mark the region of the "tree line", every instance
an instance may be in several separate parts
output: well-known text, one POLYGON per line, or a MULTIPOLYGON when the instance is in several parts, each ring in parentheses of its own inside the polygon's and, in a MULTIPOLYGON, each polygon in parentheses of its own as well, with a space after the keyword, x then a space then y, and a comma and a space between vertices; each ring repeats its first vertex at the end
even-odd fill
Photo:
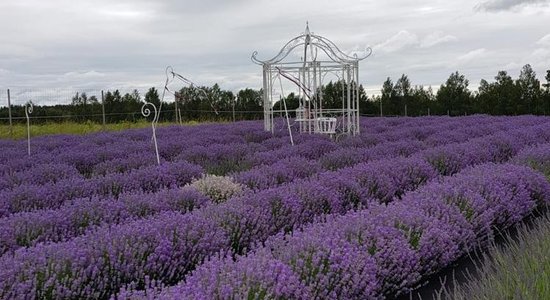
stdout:
MULTIPOLYGON (((516 115, 523 114, 550 115, 550 70, 548 70, 543 83, 538 80, 532 67, 528 64, 522 68, 518 78, 514 79, 505 71, 499 71, 492 82, 482 79, 477 91, 470 91, 469 80, 457 71, 451 74, 435 93, 431 87, 413 86, 408 76, 404 74, 394 82, 389 77, 383 82, 380 95, 368 97, 362 85, 358 87, 360 99, 360 111, 362 115, 381 116, 463 115, 480 113, 494 115, 516 115)), ((163 102, 159 121, 191 120, 204 121, 259 119, 263 118, 263 91, 247 88, 235 93, 221 88, 217 83, 210 87, 185 87, 173 93, 168 91, 165 97, 172 98, 170 102, 163 102)), ((144 120, 140 110, 145 102, 150 102, 161 108, 161 92, 152 86, 143 96, 136 90, 123 94, 119 90, 107 91, 103 94, 103 101, 96 96, 89 96, 85 93, 76 93, 72 98, 71 104, 47 106, 35 106, 32 116, 35 122, 68 121, 85 122, 103 122, 103 111, 107 123, 144 120)), ((345 81, 331 81, 320 89, 317 94, 322 93, 322 107, 333 109, 342 108, 342 99, 347 90, 345 81)), ((299 104, 298 94, 290 93, 284 99, 289 111, 295 110, 299 104)), ((12 105, 12 115, 20 117, 25 115, 23 106, 12 105)), ((0 109, 0 119, 7 124, 8 112, 7 106, 0 109)), ((280 100, 274 103, 274 109, 283 111, 284 107, 280 100)), ((351 82, 352 90, 357 90, 356 82, 351 82)), ((26 121, 19 118, 19 122, 26 121)))
POLYGON ((444 84, 434 93, 431 87, 415 86, 413 88, 409 79, 404 73, 394 84, 389 76, 383 84, 381 95, 371 99, 379 105, 378 112, 382 111, 382 115, 401 115, 416 116, 429 114, 440 115, 446 114, 454 116, 480 113, 494 115, 516 115, 523 114, 546 115, 550 114, 550 69, 546 72, 545 82, 541 84, 531 66, 527 64, 522 68, 518 78, 514 79, 505 71, 499 71, 492 82, 482 79, 477 91, 470 91, 469 86, 469 80, 457 71, 451 74, 444 84))

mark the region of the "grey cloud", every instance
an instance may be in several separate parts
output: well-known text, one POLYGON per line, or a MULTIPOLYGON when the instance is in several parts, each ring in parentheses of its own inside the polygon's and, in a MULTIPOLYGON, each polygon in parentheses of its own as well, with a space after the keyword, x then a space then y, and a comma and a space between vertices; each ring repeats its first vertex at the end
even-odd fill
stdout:
POLYGON ((536 4, 541 4, 550 2, 549 0, 490 0, 478 4, 475 8, 476 10, 481 11, 495 12, 502 11, 506 11, 518 7, 522 6, 526 6, 536 4))
POLYGON ((420 44, 421 49, 422 48, 429 48, 440 44, 452 42, 455 42, 459 39, 455 36, 451 35, 446 35, 441 31, 437 31, 428 35, 424 38, 420 44))
POLYGON ((537 44, 544 46, 546 46, 550 47, 550 34, 548 34, 546 35, 537 41, 537 44))
MULTIPOLYGON (((476 14, 470 9, 482 0, 449 1, 435 0, 362 1, 343 0, 336 4, 332 1, 307 0, 301 1, 235 0, 231 1, 213 0, 191 1, 161 0, 157 1, 139 0, 79 0, 22 0, 18 1, 0 1, 0 35, 3 39, 0 45, 0 91, 7 89, 41 89, 55 93, 66 90, 68 96, 77 90, 96 90, 117 88, 127 90, 161 85, 164 79, 164 68, 168 65, 199 84, 209 85, 217 82, 225 89, 236 90, 244 87, 259 88, 261 84, 261 68, 250 61, 251 52, 257 50, 261 59, 272 58, 286 42, 302 32, 308 19, 312 31, 330 39, 344 51, 362 51, 367 45, 374 48, 374 55, 361 62, 360 81, 371 91, 376 92, 386 77, 396 78, 405 72, 414 84, 439 85, 458 67, 473 83, 482 78, 491 79, 500 67, 516 60, 520 65, 527 56, 539 75, 546 66, 536 64, 547 61, 547 53, 541 50, 531 57, 536 48, 546 49, 550 12, 545 6, 537 10, 537 16, 523 9, 512 19, 504 14, 476 14), (487 49, 485 55, 481 50, 467 54, 474 49, 487 49), (451 66, 456 60, 461 65, 451 66)), ((63 101, 70 101, 70 97, 62 96, 63 101)))
POLYGON ((418 44, 418 36, 406 30, 402 30, 385 41, 381 43, 374 46, 374 50, 382 51, 387 52, 395 52, 410 46, 418 44))

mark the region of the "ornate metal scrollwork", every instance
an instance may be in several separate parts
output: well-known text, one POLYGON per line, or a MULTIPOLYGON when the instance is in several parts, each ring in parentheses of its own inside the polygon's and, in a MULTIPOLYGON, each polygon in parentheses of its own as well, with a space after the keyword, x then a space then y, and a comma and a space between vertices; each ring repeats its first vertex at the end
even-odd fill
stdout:
POLYGON ((359 56, 356 52, 352 57, 340 50, 332 41, 322 36, 311 33, 307 25, 305 33, 292 39, 283 46, 277 55, 270 59, 266 60, 261 60, 257 58, 258 52, 256 51, 252 52, 251 60, 255 63, 260 65, 267 64, 274 64, 279 63, 284 59, 296 48, 300 46, 308 45, 320 48, 326 53, 329 58, 335 62, 344 63, 349 63, 364 60, 372 54, 372 50, 370 47, 366 47, 363 56, 359 56))
POLYGON ((253 62, 259 65, 268 64, 272 64, 280 62, 285 58, 296 48, 302 46, 306 44, 304 35, 301 35, 287 42, 276 56, 271 59, 263 61, 258 59, 257 56, 258 52, 254 51, 251 58, 253 62))

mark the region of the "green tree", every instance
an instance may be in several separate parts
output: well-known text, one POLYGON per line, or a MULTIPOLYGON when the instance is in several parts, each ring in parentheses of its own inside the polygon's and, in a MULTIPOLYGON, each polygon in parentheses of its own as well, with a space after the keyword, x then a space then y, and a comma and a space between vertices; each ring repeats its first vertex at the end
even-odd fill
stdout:
POLYGON ((389 76, 384 82, 381 90, 382 112, 383 115, 392 115, 396 114, 397 108, 399 107, 398 98, 396 94, 393 83, 389 76))
POLYGON ((394 87, 396 100, 395 103, 397 107, 395 107, 397 114, 402 115, 407 115, 410 108, 411 95, 412 93, 410 80, 408 78, 404 73, 397 81, 394 87))
POLYGON ((323 87, 322 91, 323 95, 323 102, 322 104, 323 108, 332 109, 341 108, 345 93, 345 83, 346 82, 339 80, 335 82, 331 81, 323 87))
POLYGON ((544 110, 544 103, 542 97, 542 92, 540 88, 540 81, 536 78, 536 74, 530 65, 526 64, 522 69, 519 77, 516 83, 519 95, 518 99, 519 101, 515 107, 515 112, 521 114, 525 113, 532 114, 542 114, 544 110))
POLYGON ((274 102, 273 108, 276 110, 284 110, 284 104, 281 100, 284 100, 286 103, 287 109, 294 117, 294 111, 299 107, 300 103, 300 99, 298 95, 297 95, 293 92, 291 92, 282 99, 278 101, 274 102))
POLYGON ((480 112, 496 115, 509 115, 518 113, 518 107, 520 107, 519 96, 519 91, 518 87, 512 78, 506 71, 499 71, 495 77, 495 82, 489 83, 485 80, 481 80, 476 101, 476 105, 480 108, 480 112))
POLYGON ((485 79, 481 79, 477 94, 475 98, 475 102, 474 106, 476 112, 480 113, 497 114, 498 102, 498 96, 494 90, 494 85, 488 83, 485 79))
POLYGON ((144 97, 144 101, 147 102, 154 104, 157 107, 159 107, 161 102, 158 91, 155 87, 151 87, 146 93, 144 97))
POLYGON ((545 77, 546 82, 547 83, 543 84, 544 90, 544 101, 545 105, 544 112, 543 112, 546 116, 546 114, 550 114, 550 70, 546 70, 547 73, 545 77))
POLYGON ((181 111, 184 118, 193 119, 198 120, 201 116, 201 105, 202 101, 206 99, 207 95, 203 90, 194 86, 186 87, 181 89, 177 93, 180 103, 182 103, 181 111))
POLYGON ((498 101, 496 114, 503 115, 510 115, 519 114, 516 110, 516 106, 517 100, 519 95, 517 87, 514 82, 511 76, 505 71, 499 71, 495 79, 494 88, 496 93, 497 101, 498 101))
POLYGON ((98 98, 94 95, 92 95, 88 100, 90 104, 94 105, 98 105, 99 103, 99 102, 98 98))
POLYGON ((71 104, 74 105, 82 105, 86 106, 86 105, 88 102, 88 98, 86 93, 85 92, 79 93, 78 92, 72 97, 72 101, 71 104))
POLYGON ((435 99, 431 86, 426 89, 422 86, 415 86, 412 90, 409 102, 408 115, 413 116, 427 115, 430 110, 430 114, 433 109, 433 104, 435 99))
POLYGON ((105 107, 105 112, 111 115, 107 117, 107 122, 114 122, 118 121, 123 120, 124 112, 122 102, 122 97, 118 89, 113 92, 109 91, 106 92, 104 97, 105 107), (113 115, 114 114, 120 114, 118 115, 113 115))
POLYGON ((542 85, 544 86, 543 87, 545 88, 545 92, 548 93, 550 93, 550 70, 545 71, 547 72, 546 77, 545 75, 546 83, 542 85))
POLYGON ((262 114, 263 106, 263 100, 262 96, 263 92, 262 90, 256 90, 248 88, 241 90, 237 93, 236 101, 235 110, 243 112, 238 114, 240 119, 257 119, 263 117, 263 112, 262 114))
POLYGON ((139 93, 140 92, 135 89, 131 93, 127 93, 122 97, 121 101, 124 105, 125 111, 127 111, 141 104, 141 97, 139 93))
POLYGON ((465 77, 457 72, 452 73, 445 83, 446 84, 441 85, 436 95, 436 100, 439 104, 442 110, 441 113, 447 113, 451 115, 461 115, 472 112, 471 103, 471 93, 468 88, 469 82, 465 77))

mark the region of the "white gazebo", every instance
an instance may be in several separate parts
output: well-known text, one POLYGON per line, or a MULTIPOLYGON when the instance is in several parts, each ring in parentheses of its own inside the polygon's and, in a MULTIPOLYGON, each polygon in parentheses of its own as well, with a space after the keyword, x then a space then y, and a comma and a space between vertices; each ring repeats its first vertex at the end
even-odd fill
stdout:
POLYGON ((355 54, 351 55, 344 53, 331 41, 321 36, 311 33, 307 24, 305 32, 289 41, 276 56, 268 60, 258 60, 256 50, 252 55, 252 62, 263 66, 263 91, 264 127, 266 131, 274 131, 274 113, 289 113, 285 110, 275 110, 273 106, 280 84, 279 98, 284 96, 282 80, 298 89, 299 104, 294 121, 299 124, 299 130, 303 133, 317 133, 333 135, 339 133, 350 135, 357 135, 360 129, 359 122, 359 62, 372 54, 371 48, 366 48, 362 55, 355 54), (327 76, 335 77, 343 83, 342 104, 341 108, 335 109, 324 109, 322 88, 327 76), (284 61, 296 49, 300 50, 301 61, 284 61))

